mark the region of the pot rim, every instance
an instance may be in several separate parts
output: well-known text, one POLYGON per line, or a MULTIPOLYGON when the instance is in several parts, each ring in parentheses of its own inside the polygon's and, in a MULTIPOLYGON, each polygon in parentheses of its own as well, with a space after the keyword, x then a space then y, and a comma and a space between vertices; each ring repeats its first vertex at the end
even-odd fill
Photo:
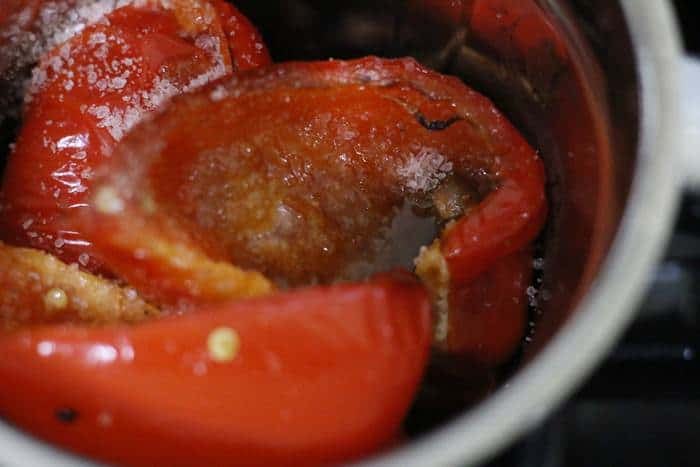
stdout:
POLYGON ((635 51, 640 88, 640 117, 638 153, 632 186, 619 229, 599 274, 571 317, 535 358, 492 395, 468 412, 422 438, 386 454, 359 464, 363 467, 473 465, 493 455, 540 422, 570 395, 607 353, 631 320, 647 286, 651 270, 661 257, 672 227, 681 191, 681 185, 676 173, 681 152, 678 90, 681 47, 678 27, 669 1, 653 0, 620 0, 635 51))
MULTIPOLYGON (((674 136, 680 126, 678 107, 678 73, 681 51, 678 29, 669 3, 656 0, 620 0, 635 47, 638 72, 641 83, 641 111, 639 148, 634 180, 621 225, 599 275, 571 318, 546 346, 538 356, 485 401, 453 421, 428 435, 402 447, 360 464, 366 467, 472 465, 491 456, 538 423, 567 397, 604 356, 630 321, 646 287, 650 271, 661 255, 672 225, 680 192, 680 185, 674 172, 680 152, 680 139, 674 136)), ((43 442, 0 422, 0 460, 4 465, 63 466, 86 466, 94 464, 43 442)))

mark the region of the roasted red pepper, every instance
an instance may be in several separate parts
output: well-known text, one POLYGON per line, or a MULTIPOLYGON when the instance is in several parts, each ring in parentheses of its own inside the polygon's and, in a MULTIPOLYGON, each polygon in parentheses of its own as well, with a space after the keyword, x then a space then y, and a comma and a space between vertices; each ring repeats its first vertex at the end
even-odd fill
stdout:
POLYGON ((505 58, 523 57, 530 63, 524 67, 534 70, 544 65, 543 58, 549 58, 543 53, 543 49, 548 49, 553 56, 563 59, 566 55, 565 42, 561 34, 543 8, 533 0, 474 0, 471 9, 469 25, 476 40, 486 44, 491 48, 495 50, 498 56, 505 58))
POLYGON ((451 27, 469 27, 469 41, 485 46, 501 57, 511 59, 518 57, 536 60, 537 53, 541 53, 544 46, 560 57, 566 56, 564 41, 559 30, 555 26, 552 20, 536 0, 410 0, 410 8, 415 13, 426 15, 451 27))
MULTIPOLYGON (((82 223, 110 268, 147 295, 162 300, 163 282, 179 274, 172 255, 159 254, 155 248, 186 254, 188 242, 204 248, 211 257, 265 273, 280 284, 300 285, 346 277, 352 279, 358 263, 370 263, 379 253, 374 246, 387 238, 382 236, 406 202, 414 211, 422 209, 445 221, 452 220, 440 239, 450 284, 461 287, 488 269, 497 260, 521 249, 534 239, 541 228, 546 210, 543 166, 537 155, 489 101, 454 79, 426 70, 413 61, 369 58, 347 62, 288 63, 244 74, 227 84, 177 99, 168 109, 130 134, 100 180, 96 207, 82 223)), ((170 289, 167 294, 189 296, 189 292, 170 289)))
POLYGON ((93 271, 102 269, 90 243, 75 226, 65 222, 71 211, 83 209, 90 195, 91 180, 95 171, 111 153, 115 145, 130 128, 169 97, 238 71, 269 63, 269 55, 254 27, 234 8, 221 0, 177 0, 171 10, 162 7, 161 2, 154 0, 139 6, 128 6, 116 10, 48 53, 35 71, 23 126, 5 172, 0 201, 0 229, 2 239, 11 243, 44 249, 69 262, 76 262, 93 271))
POLYGON ((36 327, 0 338, 0 379, 13 382, 0 387, 0 406, 7 419, 36 435, 83 454, 123 465, 313 465, 353 459, 370 453, 392 441, 414 395, 425 366, 430 344, 430 308, 426 293, 414 279, 399 276, 378 278, 366 284, 313 288, 220 306, 193 314, 152 321, 132 327, 87 328, 72 326, 36 327))
POLYGON ((488 270, 468 284, 451 289, 449 298, 450 308, 447 319, 447 332, 441 346, 448 353, 464 356, 476 363, 490 367, 494 367, 510 358, 522 340, 526 330, 528 297, 527 290, 532 284, 533 258, 532 251, 528 248, 496 261, 488 270))

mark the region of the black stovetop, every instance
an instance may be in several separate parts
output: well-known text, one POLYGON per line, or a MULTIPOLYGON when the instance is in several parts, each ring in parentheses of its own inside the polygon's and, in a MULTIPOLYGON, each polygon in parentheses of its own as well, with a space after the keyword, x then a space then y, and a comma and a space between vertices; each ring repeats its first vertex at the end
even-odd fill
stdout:
MULTIPOLYGON (((576 394, 545 422, 508 450, 485 465, 492 467, 700 467, 700 414, 700 194, 687 193, 684 197, 675 228, 663 262, 656 268, 651 286, 638 311, 637 318, 607 359, 576 394)), ((691 53, 700 54, 700 3, 696 0, 675 0, 687 48, 691 53)))

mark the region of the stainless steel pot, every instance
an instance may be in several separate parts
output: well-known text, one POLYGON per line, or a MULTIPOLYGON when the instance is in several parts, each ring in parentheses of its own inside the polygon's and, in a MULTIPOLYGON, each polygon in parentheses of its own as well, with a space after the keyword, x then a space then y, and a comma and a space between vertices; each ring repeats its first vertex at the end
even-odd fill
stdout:
MULTIPOLYGON (((359 2, 336 2, 330 7, 323 2, 280 1, 282 19, 293 26, 270 38, 282 56, 306 58, 376 53, 400 55, 409 53, 438 68, 460 76, 494 99, 540 150, 548 165, 552 214, 544 241, 545 264, 538 322, 520 368, 497 391, 450 422, 417 439, 362 463, 367 466, 411 466, 474 465, 498 451, 545 417, 574 389, 601 359, 630 320, 653 267, 663 249, 684 182, 700 181, 700 161, 683 155, 700 137, 688 122, 700 122, 698 92, 692 93, 693 82, 700 82, 700 67, 682 59, 677 27, 669 3, 659 0, 608 0, 439 1, 377 2, 376 8, 358 9, 359 2), (478 4, 509 20, 479 26, 469 15, 454 16, 454 4, 478 4), (315 14, 303 16, 307 3, 321 5, 315 14), (519 43, 519 34, 537 38, 526 47, 519 43), (302 31, 296 45, 285 33, 302 31), (529 28, 527 33, 518 32, 519 27, 529 28), (297 9, 287 15, 284 8, 297 9), (389 34, 386 19, 393 25, 389 34)), ((0 466, 80 465, 89 463, 44 444, 8 426, 0 424, 0 466)), ((265 30, 266 12, 257 21, 265 30)), ((256 2, 240 2, 254 11, 256 2)))
MULTIPOLYGON (((652 268, 662 252, 675 214, 679 196, 685 184, 697 183, 700 163, 689 149, 697 147, 698 100, 700 81, 700 67, 682 56, 678 29, 669 2, 654 0, 621 0, 619 4, 625 20, 616 26, 618 44, 605 42, 604 47, 613 55, 609 57, 606 79, 612 86, 638 87, 637 137, 630 154, 612 154, 624 168, 616 183, 624 182, 625 175, 629 175, 628 186, 616 186, 617 192, 629 189, 628 195, 622 197, 623 207, 613 218, 616 232, 613 241, 586 292, 557 330, 507 384, 478 406, 424 438, 364 464, 376 466, 474 465, 492 455, 539 422, 567 397, 605 355, 629 322, 644 291, 652 268), (624 47, 624 27, 629 30, 631 48, 624 47), (634 72, 626 68, 630 56, 636 62, 634 72), (619 76, 634 80, 620 83, 619 76), (633 160, 621 160, 631 155, 633 160)), ((561 13, 559 1, 541 1, 540 5, 555 18, 561 13)), ((563 310, 550 310, 558 318, 563 310)), ((601 7, 607 2, 588 2, 601 7)))

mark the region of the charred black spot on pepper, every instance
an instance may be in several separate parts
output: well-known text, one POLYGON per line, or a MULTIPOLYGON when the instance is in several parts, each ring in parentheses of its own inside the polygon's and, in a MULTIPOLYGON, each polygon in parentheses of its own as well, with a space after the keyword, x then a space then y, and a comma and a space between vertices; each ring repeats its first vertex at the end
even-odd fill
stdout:
POLYGON ((76 421, 79 415, 75 409, 69 408, 59 408, 55 413, 56 418, 60 421, 64 423, 72 423, 76 421))
POLYGON ((443 130, 447 128, 462 118, 455 116, 450 118, 446 120, 430 120, 426 118, 423 114, 419 112, 415 112, 414 116, 421 125, 428 130, 433 131, 438 131, 443 130))

